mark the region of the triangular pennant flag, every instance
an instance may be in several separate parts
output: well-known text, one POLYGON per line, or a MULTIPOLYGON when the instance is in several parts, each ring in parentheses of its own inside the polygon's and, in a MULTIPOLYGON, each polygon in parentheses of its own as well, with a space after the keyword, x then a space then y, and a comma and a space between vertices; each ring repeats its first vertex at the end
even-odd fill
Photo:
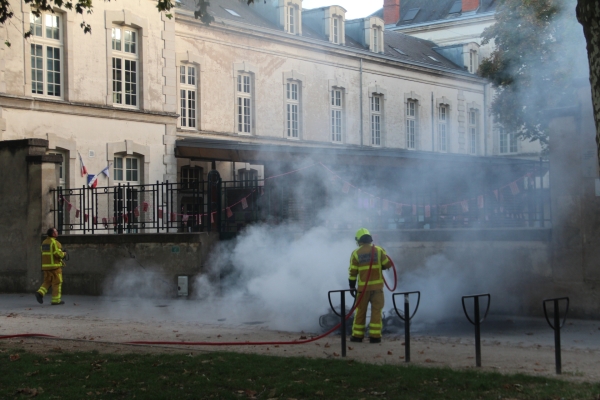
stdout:
POLYGON ((106 226, 105 227, 108 225, 108 221, 107 218, 102 218, 102 224, 106 226))
POLYGON ((515 195, 519 193, 520 192, 516 181, 510 184, 510 189, 512 194, 515 195))
POLYGON ((95 188, 97 187, 97 181, 98 175, 88 174, 87 177, 87 181, 88 187, 95 188))
POLYGON ((67 203, 67 208, 68 212, 70 212, 72 208, 72 204, 71 203, 67 203))
POLYGON ((99 217, 95 216, 93 218, 93 224, 96 225, 98 224, 98 218, 99 217))
POLYGON ((498 190, 495 190, 493 191, 496 198, 498 201, 498 190))
POLYGON ((86 214, 84 214, 84 222, 87 223, 89 218, 89 216, 86 212, 86 214))
POLYGON ((158 217, 159 219, 163 218, 163 210, 162 208, 158 208, 158 217))
POLYGON ((210 215, 211 223, 214 223, 214 214, 216 213, 211 213, 210 215))
POLYGON ((80 216, 80 211, 81 210, 77 209, 75 211, 75 218, 79 218, 80 216))
POLYGON ((175 212, 171 212, 170 214, 170 218, 172 221, 176 221, 177 219, 177 214, 175 212))
POLYGON ((242 209, 244 209, 248 208, 248 205, 246 197, 242 198, 241 201, 242 209))
POLYGON ((124 223, 128 223, 129 221, 129 219, 128 214, 123 214, 123 219, 124 223))
POLYGON ((149 208, 149 206, 148 202, 144 201, 142 205, 142 210, 143 212, 147 212, 149 208))
POLYGON ((134 215, 135 217, 139 217, 140 215, 139 209, 140 208, 136 207, 134 209, 134 215))
POLYGON ((81 166, 81 175, 82 177, 86 175, 87 174, 87 170, 84 164, 80 153, 78 152, 79 157, 81 166))
POLYGON ((184 214, 182 217, 182 222, 188 222, 189 216, 190 215, 184 214))
POLYGON ((229 218, 233 216, 233 212, 232 212, 230 207, 226 207, 226 212, 227 218, 229 218))
POLYGON ((425 208, 425 217, 428 218, 431 216, 431 209, 430 205, 426 205, 425 208))
POLYGON ((484 197, 483 195, 479 195, 477 199, 478 207, 479 209, 484 208, 484 197))

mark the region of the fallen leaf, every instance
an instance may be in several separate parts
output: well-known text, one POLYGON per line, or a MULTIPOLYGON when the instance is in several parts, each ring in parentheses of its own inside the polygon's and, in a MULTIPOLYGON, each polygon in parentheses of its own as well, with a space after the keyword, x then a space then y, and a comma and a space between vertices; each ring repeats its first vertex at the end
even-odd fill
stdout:
POLYGON ((16 361, 20 359, 20 355, 18 354, 14 354, 9 356, 10 361, 16 361))
POLYGON ((330 345, 327 341, 324 346, 325 348, 329 348, 330 346, 330 345))
POLYGON ((400 356, 399 359, 404 359, 405 357, 404 356, 400 356))
POLYGON ((392 351, 388 351, 387 354, 389 355, 393 355, 392 351))
POLYGON ((245 392, 247 396, 252 397, 254 397, 257 393, 256 391, 250 390, 248 388, 245 392))
POLYGON ((307 339, 307 337, 305 336, 300 336, 301 341, 302 340, 307 339))
POLYGON ((335 352, 332 354, 337 357, 339 356, 339 354, 335 352))
POLYGON ((425 362, 428 363, 433 363, 436 362, 430 359, 425 359, 425 362))
POLYGON ((354 348, 350 346, 348 346, 348 350, 353 350, 354 348))
POLYGON ((372 395, 377 396, 381 396, 386 394, 386 392, 376 392, 374 391, 369 393, 372 395))

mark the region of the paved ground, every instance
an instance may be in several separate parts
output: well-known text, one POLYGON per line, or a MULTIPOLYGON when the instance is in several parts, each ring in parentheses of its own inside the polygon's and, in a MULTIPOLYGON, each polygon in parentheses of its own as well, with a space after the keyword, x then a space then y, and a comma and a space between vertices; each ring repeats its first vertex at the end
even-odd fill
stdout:
MULTIPOLYGON (((0 335, 31 333, 51 334, 67 340, 41 339, 0 339, 0 351, 20 345, 34 352, 92 350, 120 353, 137 352, 197 352, 226 350, 286 356, 303 356, 316 358, 341 357, 341 341, 339 335, 332 335, 315 342, 300 345, 186 346, 135 346, 122 344, 129 341, 185 341, 222 342, 291 341, 320 334, 316 324, 311 321, 306 322, 316 332, 284 332, 271 329, 269 317, 250 304, 243 302, 236 306, 187 300, 160 300, 75 296, 65 296, 66 304, 62 306, 38 305, 33 295, 3 294, 0 298, 0 335)), ((543 319, 501 316, 489 316, 482 326, 482 357, 483 369, 501 372, 519 372, 536 375, 555 376, 553 332, 543 319)), ((411 363, 419 365, 442 366, 463 369, 475 367, 474 330, 466 319, 458 318, 427 324, 416 320, 412 327, 411 363)), ((568 320, 562 332, 563 379, 600 382, 600 321, 568 320)), ((364 362, 396 364, 404 364, 405 340, 402 330, 396 333, 387 333, 382 344, 347 343, 347 357, 364 362)))

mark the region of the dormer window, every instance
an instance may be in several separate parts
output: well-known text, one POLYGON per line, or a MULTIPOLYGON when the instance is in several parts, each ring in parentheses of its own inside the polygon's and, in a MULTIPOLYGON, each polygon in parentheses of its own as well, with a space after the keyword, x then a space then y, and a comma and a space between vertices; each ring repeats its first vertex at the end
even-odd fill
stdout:
POLYGON ((478 55, 476 50, 470 50, 469 55, 469 72, 473 74, 477 72, 478 66, 478 55))
POLYGON ((380 32, 378 28, 373 28, 373 52, 378 53, 379 53, 380 46, 380 42, 379 35, 380 37, 380 32))
POLYGON ((302 4, 301 0, 286 0, 284 5, 280 6, 284 8, 281 13, 277 12, 281 19, 282 18, 279 22, 284 31, 290 34, 297 35, 302 35, 302 4))
POLYGON ((331 38, 332 36, 332 41, 335 45, 340 43, 340 27, 341 23, 340 22, 340 18, 336 17, 332 18, 332 33, 331 38))
POLYGON ((295 34, 296 32, 296 11, 294 7, 288 7, 288 33, 295 34))

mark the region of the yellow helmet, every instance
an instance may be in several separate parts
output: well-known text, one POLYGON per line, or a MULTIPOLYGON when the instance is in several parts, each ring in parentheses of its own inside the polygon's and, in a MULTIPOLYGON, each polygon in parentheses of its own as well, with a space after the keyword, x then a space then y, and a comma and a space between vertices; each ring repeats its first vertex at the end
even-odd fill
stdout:
POLYGON ((368 236, 367 241, 365 241, 363 242, 368 243, 372 242, 372 238, 370 232, 365 228, 361 228, 356 232, 355 239, 357 243, 357 244, 361 243, 361 239, 365 236, 368 236))

